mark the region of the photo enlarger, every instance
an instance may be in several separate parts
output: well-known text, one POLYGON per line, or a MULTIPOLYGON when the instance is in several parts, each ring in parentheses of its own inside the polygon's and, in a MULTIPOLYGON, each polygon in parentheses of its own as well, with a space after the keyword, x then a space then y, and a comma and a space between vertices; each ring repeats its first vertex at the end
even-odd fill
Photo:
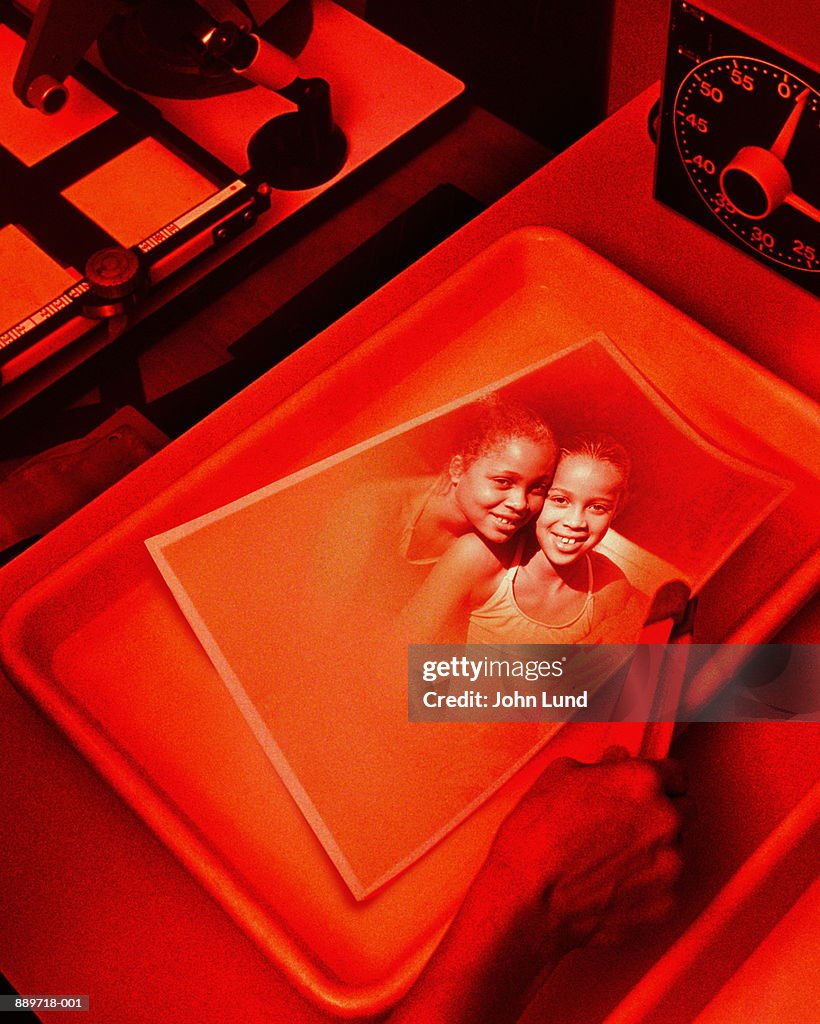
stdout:
POLYGON ((66 3, 43 0, 33 13, 29 3, 4 6, 0 34, 0 106, 3 179, 0 261, 4 282, 0 324, 0 382, 7 384, 86 334, 85 350, 98 348, 267 232, 284 224, 327 191, 452 102, 462 91, 461 83, 328 0, 277 0, 249 3, 144 2, 128 5, 111 2, 66 3))

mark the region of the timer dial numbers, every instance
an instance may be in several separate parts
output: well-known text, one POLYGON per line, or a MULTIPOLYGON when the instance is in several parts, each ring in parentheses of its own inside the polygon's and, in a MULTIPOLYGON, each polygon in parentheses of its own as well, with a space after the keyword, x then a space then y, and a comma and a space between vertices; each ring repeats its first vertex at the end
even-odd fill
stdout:
POLYGON ((805 82, 775 64, 745 56, 722 56, 699 64, 682 81, 674 102, 674 133, 679 154, 690 181, 707 207, 736 237, 767 259, 805 273, 820 272, 820 95, 805 82))

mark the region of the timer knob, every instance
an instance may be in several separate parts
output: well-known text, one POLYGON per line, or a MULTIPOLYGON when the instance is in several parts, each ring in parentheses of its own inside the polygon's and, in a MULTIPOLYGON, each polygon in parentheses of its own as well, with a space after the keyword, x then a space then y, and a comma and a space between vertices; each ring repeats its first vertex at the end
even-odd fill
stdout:
POLYGON ((85 275, 95 298, 106 301, 121 300, 133 294, 141 284, 142 270, 138 257, 132 250, 118 247, 100 249, 90 257, 85 268, 85 275))
POLYGON ((790 176, 781 159, 769 150, 756 146, 745 146, 739 150, 736 156, 726 165, 720 176, 720 183, 724 193, 742 215, 753 220, 764 218, 782 204, 791 193, 792 185, 790 176))

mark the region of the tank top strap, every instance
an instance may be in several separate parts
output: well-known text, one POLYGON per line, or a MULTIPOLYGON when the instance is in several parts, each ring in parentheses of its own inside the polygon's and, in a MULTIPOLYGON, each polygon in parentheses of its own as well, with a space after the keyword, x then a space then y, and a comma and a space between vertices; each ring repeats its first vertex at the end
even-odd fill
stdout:
POLYGON ((519 567, 520 567, 526 541, 526 537, 522 535, 518 538, 513 558, 510 565, 501 579, 505 582, 512 583, 519 567))
POLYGON ((437 477, 428 488, 411 503, 400 533, 398 544, 399 556, 412 565, 431 565, 438 561, 438 557, 411 557, 410 552, 414 538, 416 528, 431 498, 440 482, 437 477))

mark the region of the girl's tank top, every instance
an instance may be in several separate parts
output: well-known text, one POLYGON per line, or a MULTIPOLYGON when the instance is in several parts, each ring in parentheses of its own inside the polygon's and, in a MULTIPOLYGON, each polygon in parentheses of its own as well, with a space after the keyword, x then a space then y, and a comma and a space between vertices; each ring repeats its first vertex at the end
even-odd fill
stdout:
POLYGON ((496 590, 483 604, 471 612, 468 629, 467 643, 545 644, 570 644, 583 642, 583 638, 590 633, 594 618, 593 572, 589 554, 585 555, 587 570, 587 593, 583 606, 571 620, 556 626, 533 619, 520 609, 514 596, 514 583, 525 543, 523 537, 519 543, 512 563, 505 573, 496 590))

